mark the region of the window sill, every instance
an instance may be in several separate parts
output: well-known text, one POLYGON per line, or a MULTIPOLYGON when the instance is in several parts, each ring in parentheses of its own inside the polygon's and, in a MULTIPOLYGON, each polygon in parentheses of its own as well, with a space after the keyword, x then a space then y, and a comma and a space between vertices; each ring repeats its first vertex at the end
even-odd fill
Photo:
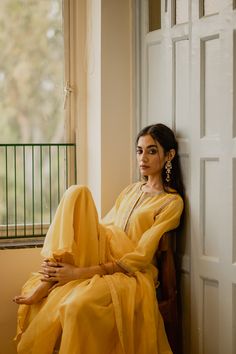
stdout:
POLYGON ((0 250, 11 249, 33 248, 41 248, 43 245, 44 241, 44 237, 40 238, 38 237, 37 239, 33 238, 24 239, 18 240, 14 239, 6 240, 0 240, 0 250))

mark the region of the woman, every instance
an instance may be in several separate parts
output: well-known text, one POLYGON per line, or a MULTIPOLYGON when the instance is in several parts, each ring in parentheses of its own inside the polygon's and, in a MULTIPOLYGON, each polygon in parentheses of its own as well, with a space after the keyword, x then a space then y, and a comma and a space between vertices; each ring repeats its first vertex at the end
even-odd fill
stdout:
POLYGON ((183 208, 183 187, 180 168, 177 143, 173 133, 166 125, 156 124, 144 128, 139 134, 136 141, 137 159, 144 181, 129 185, 119 196, 109 214, 99 223, 92 196, 86 187, 72 186, 64 194, 46 237, 42 252, 45 259, 40 274, 35 274, 24 286, 22 295, 15 297, 14 301, 19 304, 17 340, 18 339, 18 353, 51 354, 60 335, 60 354, 135 354, 171 354, 156 299, 155 285, 157 278, 157 269, 152 263, 161 236, 166 232, 178 227, 183 208))

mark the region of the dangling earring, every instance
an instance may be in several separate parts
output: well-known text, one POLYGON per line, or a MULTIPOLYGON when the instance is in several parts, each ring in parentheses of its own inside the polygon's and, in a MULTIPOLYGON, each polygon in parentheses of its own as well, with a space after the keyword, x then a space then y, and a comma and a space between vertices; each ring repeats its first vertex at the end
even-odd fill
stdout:
POLYGON ((170 160, 168 160, 165 165, 166 173, 166 182, 169 183, 171 179, 171 174, 172 164, 170 160))

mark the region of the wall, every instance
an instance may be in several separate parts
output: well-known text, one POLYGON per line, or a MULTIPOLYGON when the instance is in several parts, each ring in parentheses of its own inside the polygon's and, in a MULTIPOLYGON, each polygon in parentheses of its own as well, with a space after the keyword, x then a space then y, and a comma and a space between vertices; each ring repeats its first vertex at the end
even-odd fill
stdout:
POLYGON ((88 58, 87 79, 87 176, 87 183, 92 191, 99 213, 103 215, 113 204, 116 197, 125 186, 131 182, 132 174, 132 155, 134 139, 133 134, 133 77, 132 73, 133 61, 133 14, 132 1, 122 0, 88 0, 87 5, 87 54, 88 58))
POLYGON ((133 35, 132 22, 133 10, 131 1, 123 0, 119 1, 113 0, 102 0, 102 11, 101 66, 102 83, 101 108, 102 123, 101 142, 101 153, 102 159, 101 163, 102 189, 102 212, 108 210, 122 188, 132 181, 132 162, 134 147, 134 133, 132 116, 133 114, 133 103, 132 99, 133 89, 133 80, 132 69, 133 65, 132 52, 133 35))
POLYGON ((31 271, 37 271, 39 268, 42 261, 39 248, 33 248, 29 249, 18 249, 0 250, 0 277, 1 281, 0 302, 0 354, 12 354, 16 353, 15 344, 13 341, 15 335, 16 325, 16 318, 18 306, 12 302, 13 297, 19 294, 22 284, 26 281, 29 276, 31 271))

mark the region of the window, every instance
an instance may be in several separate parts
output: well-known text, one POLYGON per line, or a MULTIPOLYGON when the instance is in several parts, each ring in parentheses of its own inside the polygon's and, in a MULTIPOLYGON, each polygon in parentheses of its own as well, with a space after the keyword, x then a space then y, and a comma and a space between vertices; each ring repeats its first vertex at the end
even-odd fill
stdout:
POLYGON ((61 0, 0 0, 0 46, 1 50, 0 63, 0 112, 1 116, 0 125, 0 163, 2 167, 0 173, 0 238, 6 239, 20 237, 43 236, 46 231, 63 192, 68 186, 76 181, 75 164, 75 145, 71 143, 65 143, 65 101, 70 92, 70 85, 65 83, 65 56, 63 11, 70 2, 61 0))

